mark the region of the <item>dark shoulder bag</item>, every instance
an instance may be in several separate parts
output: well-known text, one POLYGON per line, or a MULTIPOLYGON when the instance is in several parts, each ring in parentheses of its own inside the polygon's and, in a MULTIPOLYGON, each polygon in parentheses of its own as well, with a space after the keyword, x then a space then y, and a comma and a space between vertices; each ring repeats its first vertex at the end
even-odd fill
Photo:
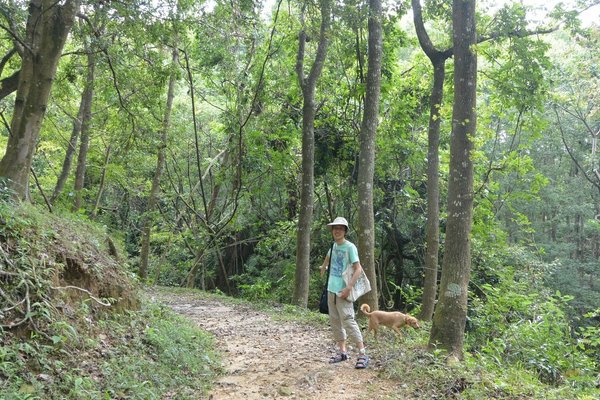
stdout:
POLYGON ((319 312, 323 314, 327 314, 329 313, 328 302, 328 289, 327 291, 328 285, 329 275, 330 271, 332 254, 333 250, 333 244, 332 244, 329 256, 329 262, 327 270, 327 278, 325 282, 325 286, 320 298, 319 307, 319 312))

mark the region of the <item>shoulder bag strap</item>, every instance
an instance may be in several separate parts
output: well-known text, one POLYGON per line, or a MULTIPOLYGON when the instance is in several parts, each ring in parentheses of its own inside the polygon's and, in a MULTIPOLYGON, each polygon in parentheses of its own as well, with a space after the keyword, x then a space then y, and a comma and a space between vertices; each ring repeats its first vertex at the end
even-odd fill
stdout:
MULTIPOLYGON (((332 243, 330 250, 328 266, 327 271, 327 278, 325 284, 325 289, 327 289, 328 285, 329 277, 330 275, 331 261, 333 254, 333 248, 335 244, 335 243, 336 242, 332 243)), ((334 303, 336 300, 337 299, 334 299, 334 303)))
POLYGON ((335 243, 336 242, 334 242, 331 247, 329 257, 329 261, 327 271, 327 278, 325 284, 325 286, 327 289, 329 277, 331 264, 331 260, 333 251, 333 247, 335 243))

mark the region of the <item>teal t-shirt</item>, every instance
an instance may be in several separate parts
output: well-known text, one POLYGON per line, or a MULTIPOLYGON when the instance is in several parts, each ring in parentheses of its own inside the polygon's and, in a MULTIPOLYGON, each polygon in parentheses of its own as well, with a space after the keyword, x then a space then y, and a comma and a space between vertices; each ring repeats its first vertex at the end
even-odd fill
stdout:
POLYGON ((339 245, 336 242, 333 246, 333 255, 330 254, 331 263, 331 267, 328 284, 328 291, 335 293, 339 292, 346 287, 346 285, 342 277, 343 272, 353 264, 359 261, 358 252, 356 246, 347 239, 343 244, 339 245))

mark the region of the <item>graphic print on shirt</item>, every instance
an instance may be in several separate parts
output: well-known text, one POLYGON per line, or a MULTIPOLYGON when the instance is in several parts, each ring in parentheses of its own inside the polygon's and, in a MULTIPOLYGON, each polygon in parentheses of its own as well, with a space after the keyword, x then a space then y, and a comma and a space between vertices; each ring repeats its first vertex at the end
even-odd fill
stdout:
POLYGON ((334 249, 334 257, 332 261, 332 268, 333 266, 331 273, 335 276, 341 277, 344 269, 345 263, 345 257, 346 253, 344 251, 338 250, 338 248, 334 249))

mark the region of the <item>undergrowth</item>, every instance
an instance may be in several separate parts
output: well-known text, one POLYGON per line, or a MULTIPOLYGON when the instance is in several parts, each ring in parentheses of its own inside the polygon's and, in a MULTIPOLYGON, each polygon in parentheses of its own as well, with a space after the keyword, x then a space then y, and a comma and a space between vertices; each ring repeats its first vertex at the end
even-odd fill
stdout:
POLYGON ((422 329, 417 331, 406 329, 401 339, 390 330, 383 328, 377 341, 367 337, 367 347, 373 360, 382 365, 382 376, 402 382, 402 391, 397 394, 397 398, 424 399, 519 399, 560 400, 569 399, 590 400, 597 399, 600 392, 593 378, 588 379, 587 384, 571 379, 555 386, 540 381, 537 369, 521 364, 499 363, 497 359, 481 353, 466 352, 464 362, 450 362, 441 351, 429 351, 427 347, 431 323, 421 323, 422 329))
MULTIPOLYGON (((192 323, 164 307, 138 297, 136 281, 107 239, 106 229, 83 220, 62 218, 44 213, 31 206, 10 204, 0 200, 0 394, 2 399, 194 399, 203 397, 221 370, 212 337, 194 327, 192 323)), ((573 336, 562 310, 569 299, 557 293, 532 292, 530 282, 508 272, 494 285, 480 285, 482 297, 471 299, 464 362, 450 364, 443 353, 427 350, 430 324, 424 322, 420 330, 406 329, 402 339, 384 328, 377 342, 370 336, 366 340, 373 367, 378 369, 382 377, 402 382, 396 398, 425 399, 570 399, 589 400, 599 398, 600 378, 598 371, 598 328, 590 325, 582 335, 573 336)), ((242 307, 250 307, 269 313, 279 320, 290 320, 325 328, 329 318, 312 311, 263 299, 264 286, 249 288, 248 293, 262 293, 251 301, 194 291, 195 295, 214 296, 242 307)), ((184 289, 161 289, 186 295, 184 289)), ((359 323, 365 328, 365 318, 359 318, 359 323)))
POLYGON ((63 218, 43 212, 30 205, 21 205, 0 201, 0 345, 0 398, 4 400, 23 399, 196 399, 205 395, 220 367, 212 337, 164 307, 145 300, 141 303, 134 277, 129 273, 103 228, 83 220, 63 218))
POLYGON ((220 369, 219 355, 214 352, 213 338, 195 327, 192 323, 162 306, 147 301, 140 311, 128 312, 97 321, 94 335, 80 333, 77 343, 61 344, 46 343, 38 337, 22 340, 5 334, 0 352, 0 391, 6 400, 19 399, 162 399, 166 398, 189 399, 201 398, 207 391, 220 369))

